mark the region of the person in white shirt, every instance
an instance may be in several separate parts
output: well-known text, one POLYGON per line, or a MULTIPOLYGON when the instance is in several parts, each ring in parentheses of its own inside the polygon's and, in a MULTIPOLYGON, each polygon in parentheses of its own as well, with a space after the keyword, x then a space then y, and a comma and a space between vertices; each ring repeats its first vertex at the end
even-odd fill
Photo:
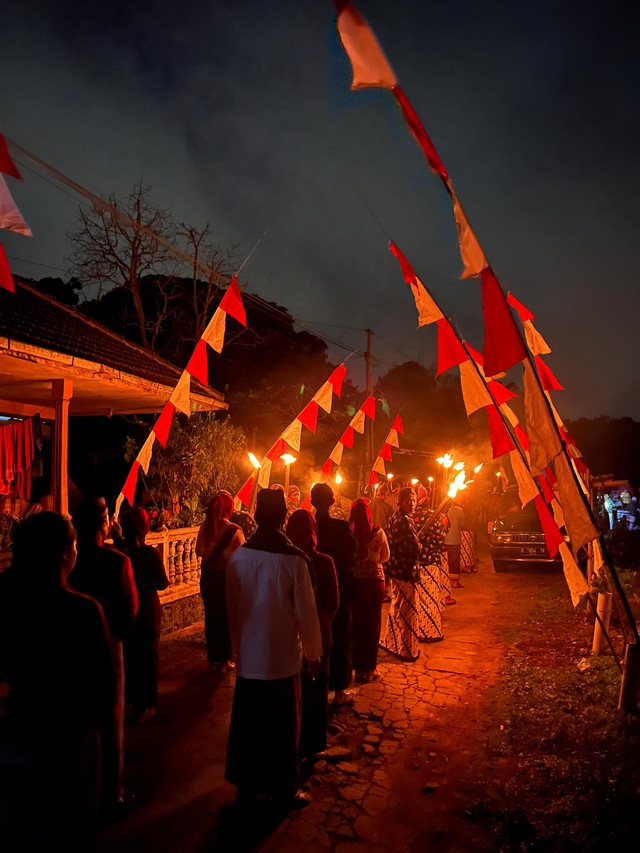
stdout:
POLYGON ((447 513, 449 525, 445 537, 445 547, 447 556, 450 579, 452 588, 461 588, 460 577, 460 560, 461 538, 461 530, 465 523, 465 515, 459 500, 455 498, 447 513))
POLYGON ((322 641, 309 566, 303 553, 293 546, 281 530, 287 514, 284 492, 264 489, 258 495, 255 516, 258 528, 255 534, 231 556, 227 568, 227 603, 230 632, 237 659, 237 672, 227 752, 225 779, 237 787, 239 803, 262 796, 285 802, 299 799, 300 674, 304 660, 307 671, 317 670, 322 653, 322 641))

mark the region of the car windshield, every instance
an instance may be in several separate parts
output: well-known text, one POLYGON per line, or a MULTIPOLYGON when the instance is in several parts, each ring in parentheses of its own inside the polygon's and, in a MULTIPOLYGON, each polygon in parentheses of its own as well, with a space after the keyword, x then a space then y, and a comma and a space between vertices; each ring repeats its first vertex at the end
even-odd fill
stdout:
POLYGON ((519 496, 517 487, 508 487, 502 495, 500 504, 499 515, 503 516, 519 512, 529 515, 536 515, 535 505, 533 501, 529 502, 523 509, 519 496))

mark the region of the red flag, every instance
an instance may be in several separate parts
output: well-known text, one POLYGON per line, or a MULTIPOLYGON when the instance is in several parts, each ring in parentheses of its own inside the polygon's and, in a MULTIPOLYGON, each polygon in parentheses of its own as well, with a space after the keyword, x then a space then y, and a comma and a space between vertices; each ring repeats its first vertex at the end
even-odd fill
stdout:
POLYGON ((321 470, 321 473, 326 476, 330 476, 331 474, 332 468, 332 464, 333 464, 331 459, 328 459, 324 464, 321 470))
POLYGON ((348 426, 339 440, 339 443, 348 448, 352 448, 354 443, 355 432, 352 426, 348 426))
POLYGON ((345 365, 341 364, 333 371, 328 380, 328 382, 332 385, 336 396, 340 397, 342 388, 343 381, 346 375, 347 370, 345 365))
POLYGON ((544 473, 540 473, 538 477, 545 501, 548 505, 552 502, 555 496, 544 473))
POLYGON ((297 417, 298 420, 312 432, 316 432, 318 413, 318 405, 315 401, 311 400, 297 417))
POLYGON ((393 429, 402 434, 404 431, 402 419, 400 415, 397 415, 393 423, 392 428, 393 429))
POLYGON ((554 487, 557 482, 557 479, 552 469, 548 467, 544 467, 544 472, 552 488, 554 487))
POLYGON ((482 270, 482 296, 485 331, 485 340, 483 353, 485 375, 493 376, 506 370, 527 357, 527 351, 517 328, 501 287, 491 269, 482 270))
POLYGON ((254 475, 252 473, 248 478, 243 485, 239 491, 236 496, 245 506, 249 507, 250 505, 251 497, 253 486, 254 475))
POLYGON ((547 391, 560 390, 565 390, 553 373, 540 356, 536 355, 534 358, 543 389, 547 391))
POLYGON ((482 354, 474 348, 467 342, 465 342, 467 350, 473 359, 480 367, 484 367, 484 360, 482 354))
POLYGON ((300 509, 305 509, 311 512, 313 508, 312 507, 310 496, 310 492, 308 492, 304 498, 300 505, 300 509))
POLYGON ((197 344, 185 369, 193 377, 199 381, 206 387, 208 383, 208 362, 207 345, 201 337, 197 344))
POLYGON ((243 325, 247 326, 246 317, 246 313, 243 304, 236 276, 234 276, 229 286, 222 299, 219 307, 243 325))
POLYGON ((6 255, 4 248, 0 243, 0 287, 10 291, 10 292, 15 293, 15 287, 6 255))
POLYGON ((580 458, 574 458, 574 463, 580 475, 581 475, 584 481, 588 473, 588 468, 580 458))
POLYGON ((394 86, 392 90, 394 94, 406 121, 415 139, 422 149, 424 153, 430 168, 444 180, 448 184, 449 179, 445 168, 421 121, 402 90, 398 86, 394 86))
POLYGON ((439 375, 448 369, 458 365, 467 360, 468 356, 447 319, 443 318, 437 322, 438 330, 438 358, 437 375, 439 375))
POLYGON ((153 432, 155 433, 157 439, 164 448, 166 446, 175 409, 171 402, 167 402, 153 428, 153 432))
POLYGON ((495 405, 485 407, 488 415, 488 419, 493 455, 494 459, 499 457, 514 450, 515 446, 507 429, 502 419, 499 411, 495 405))
POLYGON ((399 262, 404 281, 409 284, 417 284, 417 279, 416 274, 406 258, 396 245, 392 242, 390 242, 389 246, 391 253, 395 255, 399 262))
POLYGON ((528 451, 529 449, 529 442, 527 434, 525 430, 518 424, 514 425, 514 429, 523 450, 528 451))
POLYGON ((22 181, 22 178, 15 165, 9 153, 5 138, 0 133, 0 171, 22 181))
POLYGON ((122 489, 122 493, 132 507, 133 507, 138 474, 140 466, 138 460, 135 460, 131 467, 124 485, 122 489))
POLYGON ((272 461, 279 460, 280 456, 286 452, 286 444, 283 438, 279 438, 270 450, 267 452, 266 457, 272 461))
POLYGON ((375 421, 375 408, 376 402, 374 396, 369 396, 362 405, 360 411, 371 419, 375 421))
POLYGON ((374 471, 372 470, 369 476, 368 483, 368 485, 373 486, 375 486, 379 481, 378 474, 374 471))
POLYGON ((534 500, 545 538, 546 545, 551 558, 558 552, 558 546, 565 540, 559 529, 550 511, 541 495, 537 495, 534 500))
POLYGON ((516 396, 516 394, 496 380, 489 380, 488 383, 489 390, 497 405, 499 406, 516 396))
POLYGON ((392 454, 391 447, 386 441, 383 445, 379 455, 383 459, 388 461, 392 461, 392 454))
POLYGON ((515 309, 523 323, 529 320, 533 320, 536 316, 509 292, 507 295, 507 302, 515 309))

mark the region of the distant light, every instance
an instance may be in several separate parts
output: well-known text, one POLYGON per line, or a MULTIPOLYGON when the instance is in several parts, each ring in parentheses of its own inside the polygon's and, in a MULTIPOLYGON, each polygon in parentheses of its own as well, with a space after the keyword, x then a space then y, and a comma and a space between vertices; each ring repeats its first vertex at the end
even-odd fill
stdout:
POLYGON ((416 478, 412 478, 411 480, 411 484, 413 485, 417 485, 419 482, 420 481, 416 478))
POLYGON ((335 480, 336 484, 338 484, 338 485, 342 482, 342 478, 340 474, 341 473, 336 473, 335 480))
POLYGON ((497 471, 499 472, 496 472, 496 477, 501 477, 501 472, 497 471))
POLYGON ((291 455, 287 453, 285 453, 280 456, 280 457, 285 463, 285 465, 289 465, 293 464, 296 460, 296 458, 291 455))
POLYGON ((428 482, 433 482, 434 480, 435 479, 431 476, 430 476, 426 479, 428 479, 428 482))
POLYGON ((380 485, 379 482, 377 483, 375 483, 373 487, 374 489, 374 491, 378 489, 379 485, 380 485))
POLYGON ((249 450, 248 455, 250 460, 253 467, 257 469, 261 467, 261 463, 260 463, 255 455, 250 451, 249 450))
POLYGON ((386 475, 388 480, 391 480, 393 476, 393 474, 389 473, 386 475))

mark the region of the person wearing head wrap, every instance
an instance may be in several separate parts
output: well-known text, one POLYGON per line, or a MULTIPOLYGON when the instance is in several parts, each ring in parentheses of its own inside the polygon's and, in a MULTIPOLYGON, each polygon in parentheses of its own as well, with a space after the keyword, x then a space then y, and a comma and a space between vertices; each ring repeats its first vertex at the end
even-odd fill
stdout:
POLYGON ((124 767, 125 670, 123 644, 133 627, 138 608, 138 597, 130 561, 126 555, 106 544, 111 528, 107 503, 103 497, 83 499, 73 512, 73 519, 78 539, 78 558, 69 578, 69 585, 76 590, 92 597, 102 606, 109 630, 116 673, 116 688, 114 706, 102 730, 102 783, 101 794, 105 807, 114 808, 125 802, 123 773, 124 767))
POLYGON ((412 516, 415 509, 415 494, 411 488, 402 488, 398 494, 398 509, 391 519, 387 532, 390 551, 390 557, 387 567, 387 575, 392 579, 393 599, 389 612, 386 631, 381 646, 404 660, 412 661, 418 659, 420 652, 419 643, 424 634, 423 624, 426 616, 422 608, 419 585, 421 578, 420 560, 422 551, 412 516))
POLYGON ((353 568, 356 592, 353 604, 353 657, 356 679, 362 682, 369 682, 378 678, 377 665, 378 648, 380 639, 382 606, 385 593, 385 580, 383 564, 388 561, 390 554, 387 538, 382 528, 372 523, 371 509, 367 500, 360 498, 352 504, 349 521, 357 544, 357 558, 353 568))
POLYGON ((94 599, 70 589, 67 579, 76 559, 76 533, 69 520, 56 513, 43 511, 24 521, 16 530, 12 564, 0 576, 0 670, 9 690, 0 719, 0 851, 93 851, 100 776, 100 729, 113 709, 116 677, 108 631, 102 609, 94 599))
POLYGON ((226 598, 226 567, 229 559, 235 550, 244 543, 244 536, 240 527, 229 521, 233 511, 233 498, 229 492, 222 491, 214 496, 208 507, 205 520, 199 531, 196 543, 196 555, 202 558, 201 566, 200 589, 204 606, 205 636, 208 663, 213 671, 226 672, 233 668, 231 642, 227 615, 226 598))
POLYGON ((311 563, 315 578, 315 597, 322 638, 322 658, 317 672, 311 676, 303 672, 301 681, 302 691, 302 714, 299 748, 302 759, 325 751, 328 715, 329 654, 332 642, 331 624, 339 604, 338 582, 333 560, 327 555, 319 553, 317 549, 317 528, 315 519, 309 511, 301 509, 292 513, 287 523, 286 532, 292 543, 306 554, 311 563))
POLYGON ((332 488, 327 483, 317 483, 311 489, 311 502, 316 510, 316 522, 318 530, 318 549, 332 557, 338 578, 340 603, 332 624, 332 632, 333 642, 330 659, 330 680, 329 689, 335 691, 333 703, 336 707, 353 704, 354 698, 347 690, 352 680, 352 606, 354 595, 354 580, 352 570, 356 554, 356 543, 347 521, 330 517, 331 508, 335 501, 332 488))
POLYGON ((126 682, 126 696, 133 715, 139 722, 145 722, 154 716, 158 695, 158 653, 162 616, 162 608, 157 591, 167 589, 169 582, 161 556, 157 549, 144 543, 150 530, 149 515, 145 509, 137 507, 125 513, 121 521, 122 532, 125 552, 130 559, 139 600, 139 607, 132 632, 125 640, 124 647, 126 682))
POLYGON ((322 638, 307 558, 282 532, 287 510, 284 491, 266 489, 258 492, 255 516, 258 528, 252 537, 230 557, 227 569, 227 605, 232 640, 237 657, 237 669, 224 778, 237 787, 239 802, 264 796, 288 803, 300 796, 299 742, 301 710, 300 672, 305 658, 308 673, 317 671, 323 651, 322 638))

